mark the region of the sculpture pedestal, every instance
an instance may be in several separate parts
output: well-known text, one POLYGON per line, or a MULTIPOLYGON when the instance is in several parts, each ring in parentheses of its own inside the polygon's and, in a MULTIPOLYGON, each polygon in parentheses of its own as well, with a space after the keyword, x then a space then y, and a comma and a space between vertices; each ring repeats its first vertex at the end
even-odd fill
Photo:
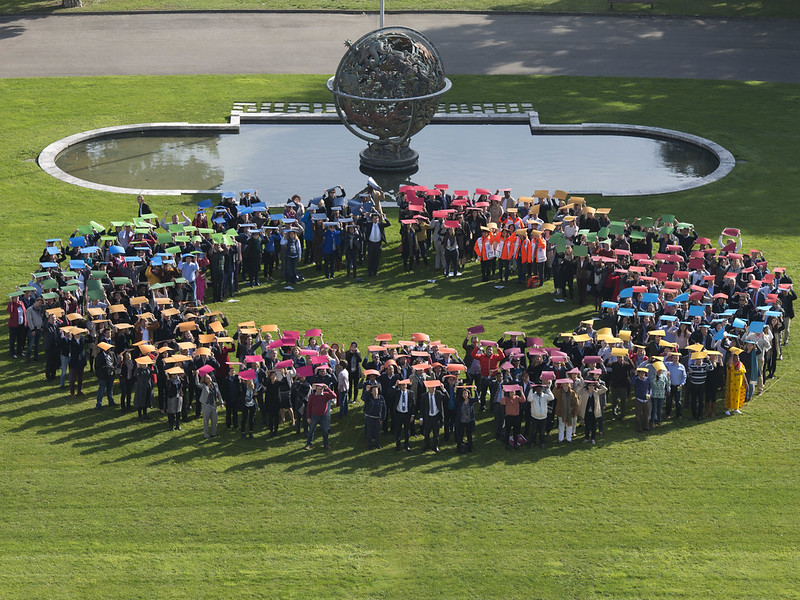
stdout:
POLYGON ((360 164, 362 172, 416 172, 418 168, 419 153, 407 146, 403 146, 399 147, 387 144, 372 144, 360 152, 360 164))

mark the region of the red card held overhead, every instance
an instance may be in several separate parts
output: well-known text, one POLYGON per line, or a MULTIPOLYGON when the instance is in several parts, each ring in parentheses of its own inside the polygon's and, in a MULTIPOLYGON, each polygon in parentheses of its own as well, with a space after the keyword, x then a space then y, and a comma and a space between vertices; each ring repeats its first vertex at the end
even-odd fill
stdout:
POLYGON ((299 377, 309 377, 313 376, 314 372, 312 366, 304 366, 296 369, 296 375, 299 377))
POLYGON ((311 363, 314 365, 324 364, 328 363, 328 359, 329 360, 327 356, 313 356, 315 357, 311 357, 311 363))
POLYGON ((314 329, 310 329, 306 330, 304 336, 307 337, 318 337, 322 335, 322 333, 321 329, 317 328, 312 328, 314 329))
POLYGON ((485 332, 485 329, 483 325, 477 325, 468 328, 468 334, 472 335, 481 333, 485 332))

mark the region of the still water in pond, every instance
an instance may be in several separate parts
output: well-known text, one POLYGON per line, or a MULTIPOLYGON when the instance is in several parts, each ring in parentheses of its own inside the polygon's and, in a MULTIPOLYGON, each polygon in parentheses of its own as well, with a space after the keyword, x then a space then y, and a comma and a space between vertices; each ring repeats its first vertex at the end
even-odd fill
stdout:
MULTIPOLYGON (((367 145, 338 124, 296 125, 292 124, 243 125, 239 134, 204 135, 142 135, 99 138, 70 147, 58 156, 55 163, 65 172, 90 182, 140 189, 225 190, 258 189, 262 200, 274 205, 295 192, 308 199, 335 185, 342 185, 351 194, 364 186, 366 178, 359 170, 359 152, 367 145)), ((717 157, 693 144, 638 137, 611 135, 531 135, 528 125, 437 125, 430 125, 412 139, 412 147, 420 153, 419 170, 414 175, 375 177, 387 191, 406 183, 428 185, 447 183, 453 189, 512 187, 514 195, 531 195, 535 188, 613 194, 652 193, 699 180, 718 168, 717 157)))

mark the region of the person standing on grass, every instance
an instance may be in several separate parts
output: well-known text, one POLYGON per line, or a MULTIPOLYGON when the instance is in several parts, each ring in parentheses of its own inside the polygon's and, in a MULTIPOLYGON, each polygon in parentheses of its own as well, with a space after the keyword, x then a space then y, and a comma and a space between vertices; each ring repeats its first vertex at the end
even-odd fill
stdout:
POLYGON ((141 421, 148 419, 147 410, 151 406, 153 383, 153 375, 154 371, 153 362, 150 356, 146 356, 136 359, 136 368, 134 372, 135 381, 134 390, 134 405, 137 410, 138 419, 141 421))
POLYGON ((473 452, 473 434, 476 427, 476 420, 474 406, 477 401, 477 396, 471 394, 475 390, 475 386, 457 386, 457 399, 455 412, 457 449, 458 453, 473 452), (466 444, 464 441, 466 437, 466 444))
POLYGON ((706 381, 709 373, 713 368, 708 361, 705 360, 706 355, 702 352, 696 352, 692 354, 688 375, 688 389, 693 419, 699 421, 703 419, 705 408, 705 393, 706 381))
POLYGON ((649 430, 649 422, 651 410, 650 406, 651 388, 651 383, 648 377, 648 373, 649 369, 645 367, 639 367, 631 380, 631 384, 634 392, 635 416, 635 426, 637 434, 649 430))
POLYGON ((115 374, 116 356, 113 351, 113 346, 105 341, 101 341, 96 345, 99 351, 95 359, 95 371, 98 381, 98 389, 96 399, 96 408, 101 410, 103 397, 107 397, 109 406, 117 405, 113 399, 113 386, 115 374))
POLYGON ((218 420, 217 409, 218 405, 222 402, 222 407, 224 404, 218 385, 207 372, 200 380, 198 373, 195 371, 195 384, 200 391, 199 401, 202 407, 203 429, 205 439, 217 436, 217 424, 218 420))
POLYGON ((705 417, 716 417, 716 411, 717 394, 724 384, 725 374, 725 368, 719 359, 721 355, 716 352, 709 352, 709 360, 712 368, 709 372, 706 381, 706 385, 705 396, 706 400, 705 405, 705 417))
POLYGON ((518 449, 519 445, 517 442, 520 434, 520 426, 521 422, 520 413, 520 403, 524 401, 518 385, 513 384, 503 386, 503 394, 500 400, 500 404, 504 409, 505 431, 505 438, 508 448, 518 449))
POLYGON ((295 229, 288 229, 285 233, 285 235, 281 241, 281 245, 285 253, 284 260, 285 290, 293 290, 295 283, 299 280, 297 267, 301 254, 301 246, 295 229))
POLYGON ((416 396, 415 392, 409 389, 410 381, 408 378, 397 381, 392 402, 393 403, 392 410, 394 414, 394 431, 396 443, 396 450, 404 449, 410 452, 410 432, 412 423, 415 417, 416 409, 416 396))
POLYGON ((241 436, 244 440, 249 434, 249 438, 253 438, 253 433, 257 403, 257 393, 255 387, 255 383, 253 379, 244 380, 240 385, 239 390, 240 395, 239 400, 239 405, 242 410, 241 436))
POLYGON ((531 436, 529 440, 529 445, 535 446, 538 440, 540 449, 545 447, 546 428, 549 404, 555 400, 549 385, 541 383, 532 386, 528 394, 528 403, 530 408, 532 427, 531 436))
POLYGON ((311 450, 315 432, 317 425, 320 425, 323 438, 323 447, 329 450, 330 410, 331 401, 336 398, 336 394, 326 385, 322 383, 314 383, 312 387, 311 393, 308 398, 307 411, 307 421, 309 425, 308 435, 305 450, 311 450))
POLYGON ((748 385, 746 380, 747 376, 745 365, 740 360, 739 356, 743 350, 737 347, 731 347, 729 350, 729 357, 727 367, 727 374, 725 388, 725 406, 726 410, 725 414, 729 417, 732 413, 741 414, 740 408, 744 405, 748 385))
POLYGON ((557 387, 554 393, 556 401, 555 413, 558 419, 558 441, 562 442, 565 440, 571 444, 575 420, 579 412, 579 400, 576 393, 572 387, 573 381, 567 377, 556 380, 557 387))
POLYGON ((183 382, 181 377, 184 373, 183 368, 175 366, 165 372, 169 376, 166 383, 166 412, 168 417, 169 431, 181 430, 181 420, 183 404, 183 382))
POLYGON ((606 393, 607 389, 600 381, 594 380, 587 380, 580 387, 578 392, 581 406, 583 406, 583 411, 582 418, 585 430, 585 434, 584 443, 596 444, 597 422, 602 413, 601 400, 602 394, 606 393))
POLYGON ((666 400, 665 413, 665 418, 670 418, 673 404, 675 407, 675 419, 681 419, 681 407, 682 394, 683 388, 687 380, 687 374, 684 365, 680 362, 681 354, 678 352, 671 352, 670 356, 672 360, 666 363, 666 367, 670 377, 670 384, 669 393, 666 400))
POLYGON ((366 385, 365 394, 364 414, 365 418, 365 431, 368 449, 381 448, 381 431, 382 425, 387 416, 387 408, 385 400, 383 396, 380 392, 380 385, 376 383, 366 385))
POLYGON ((670 389, 670 376, 663 363, 659 362, 654 364, 654 371, 651 377, 651 411, 649 421, 649 428, 661 427, 662 417, 662 410, 665 399, 670 389))
POLYGON ((345 417, 348 413, 348 397, 350 385, 349 372, 346 363, 342 361, 337 361, 336 364, 337 389, 339 406, 339 418, 345 417))

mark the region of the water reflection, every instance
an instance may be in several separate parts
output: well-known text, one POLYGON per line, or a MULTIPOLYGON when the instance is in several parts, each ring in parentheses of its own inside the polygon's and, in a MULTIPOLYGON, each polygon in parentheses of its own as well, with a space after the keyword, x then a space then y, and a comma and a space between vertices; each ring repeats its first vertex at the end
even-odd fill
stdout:
POLYGON ((215 135, 202 137, 173 135, 153 137, 140 134, 102 138, 71 147, 57 157, 56 164, 64 171, 82 179, 108 185, 150 189, 215 189, 223 184, 224 172, 219 153, 220 136, 215 135))
MULTIPOLYGON (((640 137, 609 135, 532 135, 526 125, 430 125, 414 138, 411 145, 420 153, 420 168, 416 174, 390 175, 377 178, 387 191, 407 183, 430 185, 447 182, 454 189, 473 189, 477 187, 511 187, 515 195, 528 195, 536 188, 617 194, 653 192, 700 179, 715 170, 719 162, 713 154, 691 144, 640 137)), ((339 125, 270 125, 244 125, 238 135, 176 136, 127 135, 94 140, 73 146, 58 156, 56 162, 61 169, 80 178, 102 184, 143 189, 259 189, 261 197, 274 204, 296 192, 308 198, 331 186, 340 185, 353 192, 363 187, 365 178, 359 171, 358 153, 364 144, 339 125)))

